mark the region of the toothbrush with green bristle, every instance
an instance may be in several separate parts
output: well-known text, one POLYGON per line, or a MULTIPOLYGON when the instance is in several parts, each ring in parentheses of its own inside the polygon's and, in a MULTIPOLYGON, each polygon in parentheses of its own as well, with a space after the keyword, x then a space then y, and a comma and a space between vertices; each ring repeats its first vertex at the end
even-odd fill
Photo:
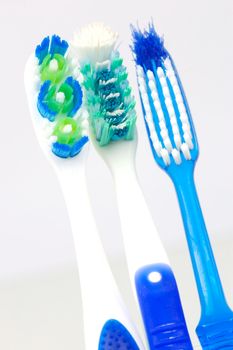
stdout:
POLYGON ((102 247, 96 227, 89 201, 86 183, 85 166, 88 150, 88 141, 85 117, 86 113, 82 106, 82 91, 77 79, 79 75, 75 61, 70 59, 67 42, 54 35, 51 39, 47 36, 37 48, 34 55, 30 57, 26 65, 25 74, 25 86, 32 120, 37 138, 41 147, 56 173, 61 185, 69 214, 73 234, 81 284, 84 318, 85 350, 128 350, 141 350, 145 349, 122 301, 102 247))
POLYGON ((151 147, 155 161, 170 177, 176 189, 184 225, 201 305, 201 318, 196 331, 203 348, 214 350, 233 349, 233 313, 226 301, 204 220, 194 182, 194 170, 199 152, 198 143, 189 108, 180 79, 171 56, 165 48, 162 40, 157 34, 152 23, 147 30, 141 31, 136 28, 132 28, 133 40, 133 49, 137 68, 138 84, 146 126, 151 147))
POLYGON ((149 344, 151 350, 163 347, 163 349, 192 349, 186 325, 175 279, 166 254, 138 184, 135 169, 135 155, 137 146, 135 101, 127 77, 127 72, 119 53, 116 49, 117 34, 101 23, 94 23, 75 33, 72 45, 72 53, 79 61, 83 78, 83 84, 85 92, 85 101, 88 112, 91 132, 91 138, 96 149, 111 171, 114 178, 126 254, 132 287, 138 298, 149 344))

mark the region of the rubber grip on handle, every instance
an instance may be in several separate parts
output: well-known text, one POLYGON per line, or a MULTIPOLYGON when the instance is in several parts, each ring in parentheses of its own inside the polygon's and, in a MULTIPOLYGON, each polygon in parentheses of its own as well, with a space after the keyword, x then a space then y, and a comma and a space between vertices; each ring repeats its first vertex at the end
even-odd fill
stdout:
POLYGON ((98 350, 112 350, 116 349, 123 350, 140 350, 138 346, 132 336, 124 326, 119 321, 112 319, 107 321, 103 327, 100 337, 99 343, 98 350))
POLYGON ((167 264, 154 264, 142 268, 138 270, 135 276, 136 289, 141 310, 143 320, 150 348, 150 350, 160 349, 179 349, 188 350, 193 349, 189 335, 183 311, 175 278, 171 269, 167 264))

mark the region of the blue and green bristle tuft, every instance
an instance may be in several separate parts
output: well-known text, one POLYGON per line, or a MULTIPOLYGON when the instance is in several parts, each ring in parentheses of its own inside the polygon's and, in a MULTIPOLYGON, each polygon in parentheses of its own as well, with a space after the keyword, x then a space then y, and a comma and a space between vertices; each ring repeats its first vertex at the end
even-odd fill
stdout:
POLYGON ((110 320, 108 321, 107 321, 102 330, 100 337, 98 350, 139 350, 139 348, 131 335, 128 331, 119 321, 114 320, 110 320))
POLYGON ((51 149, 54 154, 60 157, 65 158, 72 157, 78 154, 89 138, 82 135, 82 130, 79 119, 76 115, 82 104, 83 95, 81 87, 78 81, 73 78, 66 55, 69 46, 67 42, 54 34, 51 39, 48 37, 44 38, 40 45, 38 45, 35 51, 35 55, 38 60, 40 83, 40 88, 37 101, 37 107, 41 116, 49 121, 53 126, 53 131, 51 134, 54 140, 51 145, 51 149))
POLYGON ((164 46, 164 41, 156 32, 153 24, 151 24, 144 31, 132 26, 132 37, 133 41, 132 50, 134 55, 137 71, 138 83, 143 112, 150 143, 154 157, 159 166, 169 171, 178 165, 184 165, 187 161, 196 161, 198 154, 198 145, 196 136, 192 121, 191 115, 181 82, 173 61, 170 55, 164 46))
POLYGON ((132 95, 130 86, 127 78, 128 76, 126 69, 118 52, 113 51, 110 59, 108 63, 104 62, 94 66, 90 64, 87 64, 82 67, 81 71, 84 77, 84 81, 83 84, 86 91, 86 99, 91 125, 97 140, 101 146, 106 146, 109 142, 123 139, 128 140, 132 140, 134 137, 136 118, 135 105, 135 101, 132 95))

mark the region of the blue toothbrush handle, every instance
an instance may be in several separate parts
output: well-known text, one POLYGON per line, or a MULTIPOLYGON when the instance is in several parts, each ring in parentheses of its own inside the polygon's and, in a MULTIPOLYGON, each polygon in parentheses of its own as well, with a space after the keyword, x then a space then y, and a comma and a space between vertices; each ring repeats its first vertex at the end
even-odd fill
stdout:
POLYGON ((196 331, 204 349, 220 349, 229 348, 233 349, 233 314, 226 301, 214 256, 209 239, 203 216, 198 197, 194 181, 194 164, 192 161, 184 163, 185 169, 178 168, 176 172, 173 172, 171 176, 175 186, 182 215, 184 225, 191 258, 197 286, 201 305, 201 318, 196 331), (220 348, 218 343, 222 341, 220 348))
POLYGON ((98 350, 113 350, 117 349, 122 350, 140 350, 133 337, 132 336, 122 323, 114 319, 109 319, 104 325, 101 332, 99 342, 98 350))
POLYGON ((136 272, 135 280, 138 298, 150 348, 150 350, 161 349, 177 349, 189 350, 193 349, 189 336, 183 312, 176 282, 171 268, 165 264, 154 264, 142 268, 136 272))

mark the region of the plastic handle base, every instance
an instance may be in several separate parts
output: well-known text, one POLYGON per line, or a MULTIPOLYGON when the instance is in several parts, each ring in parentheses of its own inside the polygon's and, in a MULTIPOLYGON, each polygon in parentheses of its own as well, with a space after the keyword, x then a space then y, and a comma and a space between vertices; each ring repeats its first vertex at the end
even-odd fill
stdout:
POLYGON ((108 320, 103 327, 100 337, 98 350, 140 350, 135 341, 131 335, 128 331, 119 321, 115 320, 108 320))
POLYGON ((186 324, 176 282, 171 268, 165 264, 154 264, 142 268, 137 271, 135 278, 137 293, 148 341, 150 346, 150 350, 161 349, 177 349, 189 350, 193 349, 186 324))
POLYGON ((233 349, 233 312, 230 318, 224 320, 220 320, 217 322, 206 324, 202 324, 197 327, 196 331, 203 350, 216 350, 233 349))

